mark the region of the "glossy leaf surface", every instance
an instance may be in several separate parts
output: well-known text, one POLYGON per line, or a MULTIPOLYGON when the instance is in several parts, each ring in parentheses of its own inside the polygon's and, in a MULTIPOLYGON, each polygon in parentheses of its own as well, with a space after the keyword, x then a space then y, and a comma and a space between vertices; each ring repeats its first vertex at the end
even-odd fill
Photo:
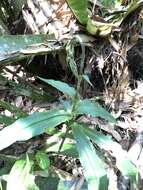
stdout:
POLYGON ((112 115, 101 106, 98 103, 90 101, 91 100, 86 99, 81 101, 80 101, 77 107, 77 111, 76 109, 77 114, 88 114, 94 117, 100 117, 110 122, 116 123, 115 122, 115 120, 112 115))
POLYGON ((79 157, 82 165, 84 169, 84 174, 88 184, 88 189, 91 190, 107 190, 108 188, 108 180, 106 172, 103 166, 103 163, 96 153, 94 148, 92 144, 84 131, 81 125, 75 123, 75 124, 72 125, 72 128, 75 140, 76 140, 77 149, 79 153, 79 157))
POLYGON ((35 154, 37 155, 35 156, 39 166, 41 169, 46 170, 48 169, 50 165, 50 161, 47 154, 43 152, 39 151, 35 154))
POLYGON ((116 158, 116 164, 117 168, 121 171, 124 176, 127 176, 131 178, 129 179, 135 179, 137 174, 137 170, 135 166, 131 161, 126 151, 122 149, 121 145, 116 142, 114 142, 111 138, 111 136, 106 136, 102 134, 97 132, 97 131, 87 128, 84 127, 84 130, 85 132, 91 140, 97 144, 100 148, 105 150, 109 152, 113 156, 116 158))
POLYGON ((25 118, 21 119, 18 120, 11 125, 7 127, 0 131, 0 150, 1 150, 9 146, 15 142, 18 141, 22 141, 27 140, 33 137, 41 134, 44 133, 47 128, 51 128, 56 126, 70 119, 70 115, 66 112, 62 110, 58 110, 54 109, 47 112, 35 113, 25 118))
POLYGON ((76 92, 74 88, 70 86, 66 83, 60 81, 49 79, 44 79, 39 77, 41 80, 48 84, 52 86, 63 93, 64 93, 70 96, 71 97, 75 96, 76 92))
MULTIPOLYGON (((46 44, 46 40, 50 39, 54 39, 56 38, 52 35, 38 34, 40 35, 4 35, 0 36, 0 62, 11 62, 16 61, 19 59, 26 58, 29 51, 29 54, 34 54, 33 49, 40 47, 40 44, 45 42, 46 44), (24 51, 28 50, 27 55, 24 55, 24 51)), ((41 51, 39 48, 39 52, 41 51)), ((38 53, 38 49, 37 52, 35 53, 38 53)), ((47 51, 48 53, 48 48, 47 51)))
POLYGON ((88 15, 87 9, 88 7, 88 1, 86 0, 77 0, 79 1, 75 0, 65 0, 68 2, 69 6, 73 12, 75 16, 81 24, 85 24, 87 23, 88 15))

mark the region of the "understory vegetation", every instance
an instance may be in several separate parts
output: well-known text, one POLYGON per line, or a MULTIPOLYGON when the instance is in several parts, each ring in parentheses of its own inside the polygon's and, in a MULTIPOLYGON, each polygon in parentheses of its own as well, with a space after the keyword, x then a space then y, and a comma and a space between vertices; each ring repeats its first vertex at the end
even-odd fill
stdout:
POLYGON ((0 190, 143 190, 143 185, 143 105, 143 0, 72 0, 0 0, 0 7, 0 190))

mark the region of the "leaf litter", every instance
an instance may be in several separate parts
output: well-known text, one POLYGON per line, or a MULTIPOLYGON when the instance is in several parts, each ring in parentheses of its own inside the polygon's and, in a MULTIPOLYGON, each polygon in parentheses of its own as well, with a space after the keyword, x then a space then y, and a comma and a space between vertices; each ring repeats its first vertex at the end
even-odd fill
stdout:
MULTIPOLYGON (((143 57, 142 58, 143 51, 140 47, 143 43, 142 39, 139 39, 139 34, 143 35, 142 31, 135 30, 137 24, 132 22, 138 20, 138 13, 135 11, 131 16, 128 23, 126 18, 119 27, 122 32, 121 36, 115 33, 115 38, 103 39, 97 40, 97 42, 91 43, 86 49, 86 67, 90 65, 88 73, 90 76, 91 81, 95 88, 84 85, 86 87, 85 96, 91 98, 98 98, 101 103, 117 118, 117 122, 116 126, 107 125, 104 121, 99 118, 95 119, 91 118, 80 118, 81 120, 86 120, 91 128, 99 126, 99 128, 103 133, 112 134, 114 139, 124 145, 124 139, 129 146, 125 146, 131 157, 133 162, 137 165, 140 170, 140 175, 142 172, 142 130, 143 106, 143 71, 142 67, 143 57), (137 151, 137 146, 139 150, 135 157, 135 151, 137 151), (127 40, 125 36, 129 36, 127 40)), ((28 73, 23 69, 18 72, 18 66, 12 66, 7 73, 3 68, 1 76, 4 77, 0 81, 0 94, 1 100, 4 100, 17 107, 28 114, 30 114, 36 111, 41 112, 60 105, 56 102, 45 103, 45 99, 42 94, 45 93, 52 92, 55 99, 62 96, 49 87, 46 87, 38 81, 29 79, 27 80, 28 73), (19 81, 23 81, 23 85, 18 92, 18 85, 19 81), (38 95, 33 100, 33 94, 31 86, 35 89, 34 93, 38 95), (42 101, 40 103, 38 97, 39 96, 42 101), (42 93, 38 94, 40 90, 42 93)), ((31 32, 36 34, 43 33, 54 33, 57 39, 62 39, 65 35, 70 36, 70 31, 77 32, 82 31, 78 25, 72 13, 67 4, 64 0, 60 1, 56 0, 46 2, 42 1, 35 1, 39 4, 34 4, 34 1, 30 0, 27 3, 28 7, 31 11, 30 13, 27 8, 23 8, 22 13, 27 26, 31 32), (34 18, 36 18, 36 23, 34 18)), ((18 156, 25 152, 31 148, 33 150, 42 145, 47 138, 51 138, 47 135, 43 135, 31 140, 27 143, 18 142, 2 152, 4 154, 9 154, 18 156)), ((1 115, 9 117, 15 120, 16 118, 16 114, 11 112, 11 114, 1 107, 1 115)), ((75 58, 78 64, 78 55, 80 55, 80 48, 76 48, 75 58)), ((112 178, 115 178, 115 170, 109 169, 112 178)), ((60 69, 62 79, 67 80, 60 69)), ((6 122, 2 122, 2 127, 6 126, 6 122)), ((69 159, 65 158, 65 162, 69 163, 69 159)), ((61 169, 63 170, 67 170, 67 166, 61 169)), ((56 70, 59 66, 56 65, 54 69, 56 70)), ((64 72, 68 72, 66 66, 64 72)), ((73 83, 73 80, 67 82, 73 83)), ((59 160, 64 159, 62 156, 59 160)), ((59 127, 62 129, 63 125, 59 127)))

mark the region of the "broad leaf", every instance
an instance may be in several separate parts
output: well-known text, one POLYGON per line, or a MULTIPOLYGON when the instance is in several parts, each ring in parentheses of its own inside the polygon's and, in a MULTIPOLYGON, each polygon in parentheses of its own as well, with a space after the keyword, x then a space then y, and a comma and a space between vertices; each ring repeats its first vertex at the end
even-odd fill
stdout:
POLYGON ((45 79, 38 77, 39 78, 46 83, 54 87, 63 93, 67 94, 68 95, 71 97, 75 96, 76 92, 74 88, 69 86, 68 84, 60 81, 49 79, 45 79))
POLYGON ((112 115, 108 112, 101 106, 98 103, 90 101, 91 100, 86 99, 81 101, 80 101, 78 105, 77 104, 77 108, 76 113, 79 114, 88 114, 94 117, 100 117, 111 122, 115 123, 115 120, 112 115))
POLYGON ((76 141, 77 149, 79 153, 79 157, 82 165, 84 169, 84 174, 88 184, 88 189, 91 190, 107 190, 108 188, 108 180, 106 172, 103 166, 103 162, 102 161, 98 156, 92 144, 88 138, 87 138, 86 134, 83 129, 81 125, 75 123, 71 126, 73 131, 74 137, 76 141))
POLYGON ((65 155, 76 158, 78 157, 78 153, 75 145, 75 141, 72 134, 67 134, 66 136, 66 140, 65 137, 65 132, 62 132, 58 130, 55 129, 57 128, 53 128, 46 130, 49 135, 51 136, 45 144, 44 147, 44 151, 48 153, 49 152, 54 152, 54 154, 58 154, 65 155), (64 143, 59 153, 59 149, 63 140, 64 140, 64 143))
POLYGON ((52 35, 47 35, 42 34, 38 35, 6 35, 0 36, 0 54, 13 53, 11 52, 15 53, 15 52, 23 50, 33 45, 33 44, 42 43, 46 40, 50 39, 54 39, 56 38, 52 35))
POLYGON ((121 171, 124 176, 127 176, 131 178, 129 179, 135 179, 136 175, 137 175, 137 171, 136 167, 132 163, 126 151, 122 149, 122 147, 118 143, 113 141, 111 138, 111 136, 106 136, 100 133, 99 133, 95 130, 94 130, 87 128, 84 127, 83 129, 87 136, 94 142, 102 149, 106 150, 107 151, 111 154, 116 158, 116 162, 117 168, 121 171))
POLYGON ((61 98, 59 98, 61 104, 63 105, 64 109, 65 110, 69 113, 71 113, 72 109, 72 106, 71 101, 65 100, 64 100, 61 98))
POLYGON ((7 127, 0 131, 0 150, 1 150, 9 146, 15 142, 18 141, 22 141, 27 140, 31 138, 40 134, 44 133, 47 128, 51 128, 56 126, 70 119, 70 115, 66 112, 62 110, 58 110, 54 109, 52 110, 47 112, 35 113, 25 118, 21 119, 18 120, 11 125, 7 127))
POLYGON ((78 158, 79 155, 78 154, 77 149, 75 144, 68 143, 64 143, 64 144, 60 152, 61 155, 66 155, 74 158, 78 158))
POLYGON ((47 154, 43 152, 39 151, 38 151, 35 156, 39 166, 42 170, 45 170, 49 169, 50 163, 50 161, 47 154))
MULTIPOLYGON (((41 34, 37 35, 33 34, 34 35, 4 35, 0 36, 0 63, 6 65, 4 64, 16 62, 22 59, 24 59, 32 56, 33 55, 41 55, 57 51, 62 50, 66 47, 63 45, 65 45, 69 39, 63 39, 61 43, 57 45, 57 40, 53 34, 41 34)), ((95 40, 91 37, 84 35, 80 34, 82 35, 78 35, 84 40, 82 42, 85 44, 91 41, 93 41, 95 40)), ((74 43, 77 44, 77 42, 74 43)))
POLYGON ((115 26, 111 23, 108 23, 96 21, 89 18, 87 23, 87 27, 86 28, 89 33, 93 35, 105 36, 109 35, 112 31, 112 28, 115 26))
POLYGON ((75 143, 69 143, 65 142, 63 145, 61 150, 59 154, 58 150, 59 151, 60 144, 61 146, 61 141, 57 142, 53 142, 46 150, 46 152, 55 152, 53 153, 60 155, 58 154, 63 155, 64 155, 75 158, 78 158, 78 153, 76 148, 75 143))
POLYGON ((2 183, 0 180, 0 190, 3 190, 2 183))
MULTIPOLYGON (((10 171, 15 162, 16 162, 17 158, 16 156, 1 154, 0 155, 0 162, 3 163, 5 163, 1 165, 0 172, 0 176, 6 175, 5 176, 8 174, 9 174, 10 171)), ((3 180, 5 180, 4 178, 3 180)))
POLYGON ((13 190, 11 189, 18 190, 39 190, 39 189, 36 185, 34 181, 35 177, 34 175, 30 174, 31 169, 33 164, 33 162, 29 160, 28 155, 26 160, 20 160, 16 161, 10 172, 9 176, 8 177, 7 186, 7 190, 13 190))
POLYGON ((86 0, 77 0, 79 1, 75 0, 65 0, 67 1, 69 6, 73 12, 75 16, 81 24, 86 24, 88 19, 88 14, 87 10, 88 6, 88 1, 86 0))
MULTIPOLYGON (((4 35, 0 36, 0 62, 11 62, 16 61, 25 57, 25 58, 27 57, 28 53, 29 55, 38 53, 39 52, 41 52, 40 45, 40 44, 47 43, 47 40, 55 40, 55 39, 54 35, 40 34, 38 35, 4 35), (37 52, 35 53, 35 51, 33 52, 36 48, 37 52), (37 49, 39 46, 39 50, 37 49), (26 53, 27 55, 24 55, 26 53)), ((50 48, 47 48, 47 52, 50 51, 50 52, 52 51, 48 49, 50 48)))

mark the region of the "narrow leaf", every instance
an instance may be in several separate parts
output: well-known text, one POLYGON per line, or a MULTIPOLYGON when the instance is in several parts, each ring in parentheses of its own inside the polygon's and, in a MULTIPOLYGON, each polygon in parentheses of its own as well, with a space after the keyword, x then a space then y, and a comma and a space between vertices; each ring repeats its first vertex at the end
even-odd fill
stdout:
POLYGON ((71 97, 75 96, 76 92, 74 88, 69 86, 68 84, 63 82, 50 79, 45 79, 38 77, 40 79, 46 83, 54 87, 58 90, 61 91, 61 92, 66 94, 70 96, 71 97))
POLYGON ((91 86, 93 87, 92 83, 91 83, 88 75, 82 75, 83 79, 91 86))
POLYGON ((116 121, 111 114, 107 111, 101 106, 98 103, 90 101, 91 100, 86 99, 81 101, 80 101, 77 107, 77 111, 76 109, 77 114, 88 114, 94 117, 100 117, 110 122, 115 123, 116 121))
POLYGON ((87 128, 84 127, 84 131, 92 141, 96 143, 100 148, 105 150, 109 152, 113 156, 116 158, 116 162, 117 168, 121 171, 124 176, 127 176, 131 178, 129 179, 135 179, 135 178, 137 174, 137 170, 133 163, 131 161, 129 157, 129 156, 126 151, 122 149, 121 145, 116 142, 114 142, 111 138, 111 136, 106 136, 100 133, 95 130, 94 130, 87 128))
POLYGON ((75 48, 73 43, 70 41, 69 41, 66 46, 66 50, 67 56, 66 58, 67 62, 69 65, 72 72, 75 76, 78 80, 78 69, 76 63, 74 59, 75 59, 74 48, 75 48))
POLYGON ((15 142, 18 141, 22 141, 27 140, 33 137, 41 134, 44 133, 47 128, 51 128, 56 126, 70 119, 70 115, 66 112, 62 110, 58 110, 54 109, 52 110, 47 112, 35 113, 25 118, 21 119, 18 120, 11 125, 7 127, 0 131, 0 150, 1 150, 9 146, 15 142))
POLYGON ((84 169, 84 174, 86 178, 88 185, 88 189, 91 190, 107 190, 108 188, 108 180, 106 172, 103 166, 102 160, 99 158, 92 144, 88 138, 87 137, 81 125, 75 123, 71 126, 73 131, 74 137, 76 141, 77 145, 77 149, 79 153, 79 157, 82 165, 84 169))

